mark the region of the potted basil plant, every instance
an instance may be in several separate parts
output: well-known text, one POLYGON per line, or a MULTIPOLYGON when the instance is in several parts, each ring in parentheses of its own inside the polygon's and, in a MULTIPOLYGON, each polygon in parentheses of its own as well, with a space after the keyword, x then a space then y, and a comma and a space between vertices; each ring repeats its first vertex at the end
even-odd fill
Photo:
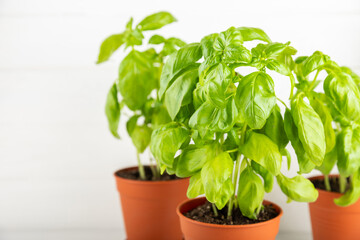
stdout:
MULTIPOLYGON (((295 70, 299 84, 297 93, 306 95, 323 122, 326 139, 326 154, 322 165, 315 168, 323 174, 310 178, 319 191, 319 197, 316 202, 309 204, 313 231, 314 240, 327 239, 359 239, 360 233, 359 223, 360 219, 360 100, 360 77, 347 67, 341 67, 328 56, 316 50, 311 56, 305 57, 299 57, 296 61, 296 65, 295 70), (315 91, 315 87, 321 83, 319 78, 323 79, 323 92, 315 91), (330 175, 331 171, 336 165, 339 171, 339 175, 330 175)), ((308 165, 308 171, 316 167, 313 165, 308 165)))
POLYGON ((291 160, 288 152, 285 148, 290 140, 301 138, 306 145, 306 152, 314 158, 314 164, 321 165, 325 152, 325 140, 321 119, 307 102, 300 95, 294 96, 295 80, 293 73, 295 64, 292 57, 297 51, 287 43, 272 42, 262 29, 244 27, 236 28, 232 27, 225 31, 206 36, 198 43, 188 44, 169 56, 163 68, 160 80, 159 96, 173 121, 153 131, 151 139, 150 149, 159 162, 162 172, 174 173, 179 177, 190 177, 190 182, 187 192, 189 198, 195 198, 182 203, 177 209, 185 239, 227 239, 270 240, 276 237, 282 212, 279 206, 263 199, 265 193, 272 190, 275 178, 281 189, 291 201, 312 202, 317 199, 318 194, 311 182, 300 174, 288 179, 281 171, 283 156, 287 157, 288 167, 291 160), (269 75, 275 72, 287 76, 291 84, 290 96, 292 105, 289 106, 275 95, 273 76, 269 75), (251 49, 246 48, 247 41, 262 41, 251 49), (286 106, 286 123, 278 103, 286 106), (314 129, 319 130, 319 135, 312 139, 314 129), (195 197, 205 194, 201 199, 195 197))
POLYGON ((186 188, 188 184, 188 179, 180 179, 175 176, 166 175, 160 175, 159 165, 155 163, 144 167, 140 159, 140 154, 146 150, 149 144, 152 131, 171 120, 162 103, 158 101, 156 96, 159 86, 160 75, 165 57, 186 44, 178 38, 165 38, 159 35, 152 35, 147 44, 143 43, 145 33, 158 29, 177 20, 169 12, 159 12, 146 17, 138 24, 134 26, 132 17, 126 25, 126 29, 121 33, 112 35, 104 40, 101 45, 97 63, 102 63, 108 60, 113 53, 121 47, 125 49, 127 55, 122 60, 119 67, 118 77, 111 87, 107 97, 105 110, 108 121, 110 131, 115 138, 119 139, 118 129, 121 113, 125 112, 132 115, 126 123, 127 130, 137 151, 138 166, 127 168, 115 172, 116 183, 120 196, 127 236, 128 240, 145 239, 182 239, 179 221, 174 210, 179 202, 186 199, 186 188), (141 52, 138 48, 145 49, 141 52), (169 226, 164 229, 164 225, 169 226))

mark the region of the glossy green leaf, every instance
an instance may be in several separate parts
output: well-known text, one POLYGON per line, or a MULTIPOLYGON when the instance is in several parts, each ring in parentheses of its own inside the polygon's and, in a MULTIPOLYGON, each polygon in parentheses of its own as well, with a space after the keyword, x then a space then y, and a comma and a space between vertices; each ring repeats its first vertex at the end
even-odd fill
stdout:
POLYGON ((360 197, 360 169, 358 169, 353 176, 351 186, 349 190, 343 195, 339 198, 334 200, 334 201, 336 205, 344 207, 349 206, 357 202, 360 197))
POLYGON ((251 166, 255 172, 259 174, 263 179, 264 183, 264 188, 267 193, 271 192, 273 188, 274 178, 274 176, 267 170, 259 164, 254 161, 251 161, 251 166))
POLYGON ((158 128, 164 124, 171 122, 171 119, 168 113, 166 108, 164 106, 161 106, 154 108, 153 111, 151 118, 151 125, 153 129, 157 129, 158 128))
POLYGON ((291 111, 294 122, 298 130, 298 135, 304 149, 310 159, 315 165, 320 166, 324 158, 326 150, 326 146, 324 128, 321 120, 319 116, 309 104, 305 102, 303 98, 299 97, 291 103, 291 111))
POLYGON ((201 131, 220 132, 228 132, 234 125, 238 115, 238 112, 235 104, 235 100, 232 98, 229 99, 225 108, 221 109, 216 107, 209 101, 204 102, 195 112, 191 117, 189 121, 190 128, 191 127, 201 131))
POLYGON ((150 142, 152 130, 146 125, 138 126, 137 124, 133 129, 130 135, 133 143, 139 153, 143 153, 149 144, 150 142))
POLYGON ((269 59, 266 64, 266 67, 270 70, 275 71, 283 75, 288 76, 291 74, 291 70, 289 66, 284 63, 281 62, 277 60, 269 59))
POLYGON ((284 122, 280 111, 280 108, 276 105, 273 110, 266 122, 266 123, 263 129, 265 135, 269 137, 272 141, 278 145, 279 149, 281 149, 285 148, 289 141, 285 132, 284 126, 284 122))
POLYGON ((309 156, 306 152, 300 140, 298 132, 300 132, 299 131, 294 122, 293 118, 289 109, 286 109, 285 113, 284 122, 284 126, 286 134, 290 140, 291 144, 295 151, 297 158, 299 166, 299 173, 308 173, 312 171, 315 167, 315 165, 312 161, 309 156))
POLYGON ((359 89, 360 87, 360 76, 358 75, 349 68, 344 66, 342 66, 341 69, 343 72, 351 76, 351 77, 358 87, 359 89))
POLYGON ((137 124, 138 118, 141 116, 137 115, 132 116, 128 121, 127 120, 126 127, 127 131, 129 135, 130 137, 137 124))
POLYGON ((276 98, 274 90, 274 83, 271 77, 267 74, 263 72, 259 71, 260 72, 254 72, 242 78, 238 86, 236 94, 236 101, 239 111, 241 115, 246 121, 249 126, 254 129, 261 129, 265 124, 267 119, 270 115, 276 103, 276 98))
POLYGON ((165 42, 165 38, 162 36, 155 34, 157 35, 153 35, 149 40, 149 44, 160 44, 165 42))
POLYGON ((150 92, 154 89, 156 81, 154 70, 151 63, 147 58, 145 54, 134 50, 129 53, 120 64, 119 71, 118 87, 125 103, 128 107, 132 110, 140 109, 145 103, 150 92))
POLYGON ((303 68, 302 72, 304 76, 306 76, 310 74, 312 72, 319 69, 320 68, 330 59, 328 56, 323 54, 322 52, 316 51, 309 57, 304 60, 302 64, 303 64, 303 68))
POLYGON ((141 21, 137 26, 137 27, 143 31, 160 29, 161 28, 166 25, 172 23, 176 21, 175 17, 173 17, 170 13, 166 12, 159 12, 148 16, 141 21))
POLYGON ((160 88, 158 92, 160 98, 162 98, 164 94, 167 89, 174 81, 181 72, 188 70, 185 68, 192 68, 198 65, 196 63, 202 56, 200 44, 196 43, 192 43, 194 44, 189 44, 181 48, 176 52, 170 55, 163 68, 160 80, 160 88))
POLYGON ((256 219, 257 215, 258 209, 262 207, 262 202, 264 197, 264 193, 265 193, 263 184, 259 176, 254 173, 251 167, 247 166, 244 170, 240 175, 237 198, 239 207, 243 215, 251 219, 256 219))
POLYGON ((202 50, 203 57, 204 55, 205 60, 209 58, 209 57, 214 55, 215 54, 214 43, 217 39, 219 35, 218 33, 214 33, 204 37, 200 42, 202 50))
POLYGON ((105 108, 105 112, 107 117, 108 123, 109 128, 113 136, 117 138, 121 138, 120 137, 118 133, 118 127, 120 118, 121 106, 118 100, 118 96, 117 87, 115 83, 114 83, 111 88, 107 96, 107 98, 105 108))
POLYGON ((249 41, 258 40, 270 43, 271 41, 267 34, 262 30, 258 28, 248 27, 240 27, 236 29, 241 32, 241 34, 244 42, 245 41, 249 41))
POLYGON ((311 99, 310 103, 313 108, 315 111, 319 116, 320 117, 323 124, 325 136, 326 144, 326 151, 327 153, 331 151, 334 147, 336 142, 335 138, 335 132, 333 128, 332 123, 333 119, 331 115, 330 110, 324 103, 317 98, 313 98, 315 99, 311 99))
POLYGON ((123 44, 124 44, 125 40, 124 34, 120 33, 122 34, 116 34, 112 35, 104 40, 101 45, 100 50, 98 57, 97 64, 107 61, 114 52, 123 44))
POLYGON ((153 131, 151 138, 150 150, 154 156, 160 164, 162 172, 164 171, 166 167, 173 167, 174 157, 176 153, 180 148, 184 142, 188 141, 190 132, 184 127, 177 123, 172 122, 165 125, 153 131))
POLYGON ((230 96, 236 94, 230 89, 230 85, 232 82, 232 71, 224 64, 220 63, 211 68, 207 73, 203 80, 203 84, 206 92, 207 98, 209 100, 218 108, 225 108, 227 104, 227 100, 230 96))
POLYGON ((300 175, 298 175, 292 178, 288 178, 282 174, 277 175, 277 181, 283 193, 291 199, 300 202, 315 202, 318 196, 318 192, 313 185, 310 180, 307 179, 300 175))
POLYGON ((205 193, 204 188, 201 177, 201 173, 200 171, 198 172, 192 176, 191 176, 189 184, 187 191, 187 197, 191 199, 192 198, 196 198, 196 197, 205 193))
POLYGON ((282 161, 282 157, 279 151, 278 147, 271 139, 264 135, 259 133, 250 132, 245 144, 240 147, 241 153, 248 158, 255 161, 266 169, 272 174, 276 176, 280 173, 281 165, 282 161))
POLYGON ((190 145, 184 149, 183 150, 179 157, 179 161, 177 166, 176 173, 177 176, 182 178, 191 176, 195 174, 197 172, 203 167, 205 163, 211 160, 216 156, 218 149, 217 145, 215 144, 210 144, 198 147, 195 145, 190 145))
POLYGON ((347 177, 355 173, 360 166, 360 127, 354 127, 348 126, 341 131, 337 138, 337 153, 338 159, 337 164, 339 171, 341 175, 347 177))
POLYGON ((192 93, 195 87, 195 85, 198 79, 198 72, 197 68, 189 68, 188 71, 185 71, 180 74, 173 83, 167 90, 165 94, 164 102, 169 114, 172 119, 174 120, 182 105, 186 105, 192 102, 192 93))
POLYGON ((334 167, 336 163, 337 159, 338 161, 337 154, 337 149, 335 146, 330 152, 326 153, 324 160, 321 166, 315 168, 318 170, 324 175, 329 175, 331 171, 334 167))
POLYGON ((332 100, 333 106, 338 113, 350 121, 360 121, 360 94, 359 89, 355 83, 349 75, 345 73, 336 74, 330 73, 327 77, 324 82, 324 90, 326 95, 332 100))
POLYGON ((234 187, 231 182, 231 176, 233 169, 233 161, 227 152, 222 152, 211 160, 206 162, 201 171, 201 177, 205 192, 206 199, 210 202, 215 203, 218 209, 222 209, 228 201, 234 192, 234 187))

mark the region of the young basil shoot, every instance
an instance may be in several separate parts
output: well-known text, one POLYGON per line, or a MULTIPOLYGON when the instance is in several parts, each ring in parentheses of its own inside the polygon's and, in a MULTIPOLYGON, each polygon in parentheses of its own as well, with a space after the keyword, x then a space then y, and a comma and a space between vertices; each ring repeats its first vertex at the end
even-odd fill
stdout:
MULTIPOLYGON (((140 160, 139 154, 144 152, 150 143, 152 131, 161 125, 171 121, 169 115, 161 102, 152 93, 158 91, 161 70, 163 66, 165 57, 186 44, 178 38, 165 38, 159 35, 153 35, 147 44, 143 43, 144 38, 144 34, 150 31, 159 29, 166 25, 176 21, 176 20, 169 12, 159 12, 146 17, 139 23, 134 26, 132 17, 128 22, 125 29, 122 33, 112 35, 104 40, 101 45, 97 63, 99 64, 108 60, 114 52, 123 47, 127 54, 125 58, 120 62, 118 77, 110 89, 107 98, 105 110, 110 130, 114 137, 119 138, 118 129, 121 114, 126 106, 132 113, 132 114, 126 125, 127 131, 131 138, 137 150, 137 155, 140 178, 145 180, 145 172, 140 160), (160 45, 160 51, 156 51, 153 45, 160 45), (147 49, 142 51, 136 49, 139 47, 144 49, 144 45, 147 49)), ((158 167, 151 166, 154 179, 160 176, 158 167)))

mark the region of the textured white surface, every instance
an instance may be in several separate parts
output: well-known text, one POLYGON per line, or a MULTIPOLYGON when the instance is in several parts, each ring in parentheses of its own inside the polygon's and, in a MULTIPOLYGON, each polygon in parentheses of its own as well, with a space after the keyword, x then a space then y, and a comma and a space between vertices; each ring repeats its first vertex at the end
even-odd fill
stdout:
MULTIPOLYGON (((135 164, 134 150, 123 126, 121 130, 122 141, 116 141, 108 132, 103 108, 106 94, 111 83, 116 77, 119 56, 113 58, 110 62, 100 66, 94 65, 101 41, 110 34, 120 31, 130 16, 138 20, 147 14, 160 10, 168 10, 176 16, 179 22, 161 30, 168 36, 179 35, 188 42, 197 41, 205 34, 223 30, 230 26, 255 26, 265 29, 274 41, 291 41, 301 54, 310 54, 319 48, 341 64, 351 66, 360 74, 360 0, 296 1, 283 0, 269 1, 265 0, 247 1, 195 1, 143 0, 123 1, 67 0, 59 1, 37 0, 0 0, 0 201, 0 240, 15 239, 120 239, 124 234, 121 214, 112 174, 116 169, 135 164)), ((307 205, 303 203, 286 204, 286 199, 276 186, 274 191, 266 197, 284 207, 284 215, 281 223, 279 239, 310 239, 310 235, 296 232, 310 233, 310 226, 307 205)), ((277 94, 286 99, 285 91, 289 86, 288 81, 278 77, 275 81, 277 94)), ((290 176, 297 171, 295 164, 291 169, 290 176)))

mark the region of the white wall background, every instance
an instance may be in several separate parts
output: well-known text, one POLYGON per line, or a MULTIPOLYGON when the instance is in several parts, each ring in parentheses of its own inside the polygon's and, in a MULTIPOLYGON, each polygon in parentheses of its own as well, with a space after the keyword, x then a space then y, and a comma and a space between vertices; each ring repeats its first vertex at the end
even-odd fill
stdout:
MULTIPOLYGON (((124 235, 118 198, 112 174, 116 169, 135 164, 135 152, 125 130, 121 129, 122 141, 115 140, 108 131, 103 108, 107 91, 117 74, 118 57, 100 66, 95 65, 99 45, 106 36, 121 31, 131 15, 138 21, 147 14, 162 10, 171 11, 180 21, 165 28, 161 31, 168 36, 179 36, 188 42, 197 41, 206 34, 221 31, 231 26, 251 26, 263 28, 274 41, 284 42, 290 40, 302 55, 310 54, 315 50, 321 50, 343 65, 351 66, 360 74, 360 0, 304 0, 292 1, 286 0, 208 1, 183 0, 179 1, 161 0, 135 0, 129 1, 101 0, 64 0, 60 1, 38 0, 0 0, 0 239, 82 239, 86 235, 86 239, 121 239, 124 235)), ((310 227, 307 205, 303 203, 285 204, 286 200, 277 187, 267 198, 280 204, 286 210, 281 225, 281 234, 300 232, 299 239, 308 239, 310 227)), ((283 92, 289 87, 288 81, 275 80, 278 94, 287 97, 283 92)), ((292 166, 290 175, 296 173, 296 166, 292 166)))

